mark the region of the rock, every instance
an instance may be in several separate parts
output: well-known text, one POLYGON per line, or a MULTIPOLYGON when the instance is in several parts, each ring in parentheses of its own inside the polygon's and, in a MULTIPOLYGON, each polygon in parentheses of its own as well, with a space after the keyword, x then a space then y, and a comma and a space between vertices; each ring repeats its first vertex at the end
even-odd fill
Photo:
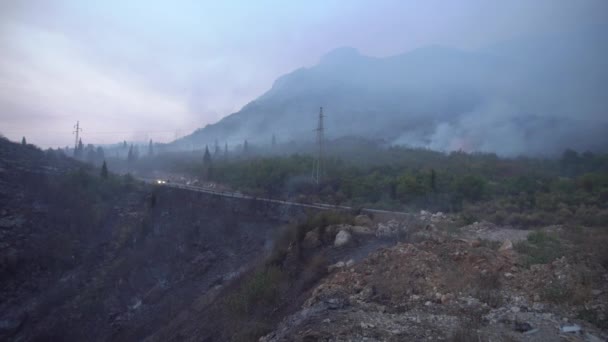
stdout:
POLYGON ((560 331, 563 333, 577 333, 583 329, 578 325, 576 324, 570 324, 568 325, 563 325, 560 327, 560 331))
POLYGON ((399 224, 396 220, 391 220, 385 223, 379 223, 376 230, 376 236, 379 237, 383 238, 396 236, 399 232, 401 230, 405 230, 405 228, 400 228, 399 224))
POLYGON ((513 249, 513 245, 511 241, 507 239, 502 244, 499 249, 499 252, 507 252, 512 250, 513 249))
POLYGON ((534 329, 532 325, 526 322, 524 322, 516 321, 514 324, 514 330, 522 333, 527 332, 534 329))
POLYGON ((345 264, 345 268, 346 267, 348 268, 353 266, 355 262, 354 261, 353 259, 349 259, 345 264))
POLYGON ((440 301, 442 304, 446 304, 450 302, 454 297, 451 293, 449 293, 441 296, 440 301))
POLYGON ((306 234, 303 241, 303 246, 306 248, 315 248, 320 246, 321 242, 318 229, 314 229, 306 233, 306 234))
POLYGON ((365 287, 358 295, 361 300, 366 301, 370 299, 375 293, 375 289, 372 287, 368 287, 365 287))
POLYGON ((591 342, 603 342, 606 341, 592 334, 588 333, 586 333, 585 336, 586 341, 591 342))
POLYGON ((346 231, 344 230, 340 230, 337 234, 335 238, 334 245, 336 247, 341 247, 345 246, 351 242, 352 240, 352 235, 346 231))
POLYGON ((373 223, 369 216, 365 215, 359 215, 355 217, 354 222, 356 226, 368 227, 372 227, 373 223))
POLYGON ((520 307, 516 306, 514 306, 510 308, 511 312, 517 313, 520 312, 520 307))
POLYGON ((475 239, 470 242, 470 246, 473 248, 476 248, 481 246, 481 241, 479 239, 475 239))
POLYGON ((508 273, 504 273, 505 278, 510 279, 511 279, 515 276, 511 273, 507 272, 508 273))
POLYGON ((372 235, 373 233, 371 229, 367 227, 363 226, 353 226, 351 227, 350 228, 350 232, 355 235, 372 235))
POLYGON ((332 265, 328 266, 328 272, 330 273, 335 270, 338 269, 344 268, 347 265, 342 261, 340 261, 332 265))

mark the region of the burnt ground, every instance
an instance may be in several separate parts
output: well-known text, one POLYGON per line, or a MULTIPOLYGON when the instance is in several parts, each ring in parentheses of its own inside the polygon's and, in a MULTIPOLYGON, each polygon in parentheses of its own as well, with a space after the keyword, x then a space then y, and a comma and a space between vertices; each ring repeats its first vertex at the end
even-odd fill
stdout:
MULTIPOLYGON (((234 338, 240 332, 233 325, 248 321, 226 313, 225 301, 257 267, 265 263, 274 241, 287 224, 312 214, 298 209, 258 204, 254 201, 227 199, 175 189, 151 187, 127 177, 112 176, 102 180, 98 170, 57 153, 41 151, 32 146, 23 146, 0 140, 0 339, 19 341, 104 341, 163 340, 222 341, 234 338)), ((331 244, 307 251, 310 256, 323 255, 319 273, 310 278, 300 279, 285 291, 281 302, 253 315, 269 315, 274 323, 299 309, 330 263, 351 258, 358 260, 379 247, 395 244, 391 241, 354 239, 354 243, 339 249, 331 248, 331 244)), ((267 332, 275 327, 272 323, 259 331, 267 332)), ((292 272, 310 272, 297 266, 292 272)))
POLYGON ((31 147, 20 146, 3 140, 0 146, 0 338, 21 341, 61 340, 66 341, 140 340, 151 334, 215 285, 228 281, 265 253, 282 221, 268 216, 259 208, 182 193, 178 190, 156 189, 134 182, 115 187, 109 195, 90 205, 88 193, 76 194, 62 193, 62 186, 73 177, 87 181, 87 186, 96 186, 97 171, 63 156, 43 152, 31 147))

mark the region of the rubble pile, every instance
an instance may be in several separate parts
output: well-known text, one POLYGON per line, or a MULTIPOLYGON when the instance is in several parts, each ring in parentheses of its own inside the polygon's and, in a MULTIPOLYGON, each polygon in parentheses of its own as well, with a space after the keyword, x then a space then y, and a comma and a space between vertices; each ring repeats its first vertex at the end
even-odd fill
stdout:
MULTIPOLYGON (((422 241, 415 243, 399 243, 393 247, 381 249, 360 262, 340 262, 329 267, 330 275, 314 289, 300 311, 284 320, 275 330, 260 341, 300 341, 317 340, 340 341, 386 341, 454 339, 473 340, 545 341, 566 338, 572 341, 605 341, 608 335, 604 325, 608 301, 608 274, 602 266, 561 258, 547 264, 532 265, 529 269, 520 264, 518 256, 511 240, 504 240, 499 248, 492 248, 464 239, 451 238, 430 224, 425 228, 412 233, 422 241)), ((399 224, 389 222, 376 225, 376 233, 396 230, 399 224)), ((499 229, 483 223, 464 229, 495 230, 499 229)))

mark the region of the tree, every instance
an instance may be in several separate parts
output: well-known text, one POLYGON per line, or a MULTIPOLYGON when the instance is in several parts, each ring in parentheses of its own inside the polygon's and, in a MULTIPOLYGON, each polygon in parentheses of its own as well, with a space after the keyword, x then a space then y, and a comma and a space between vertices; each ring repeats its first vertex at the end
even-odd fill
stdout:
POLYGON ((228 146, 226 141, 224 151, 224 159, 226 159, 227 161, 228 157, 228 146))
POLYGON ((96 159, 96 154, 94 145, 90 144, 88 144, 86 148, 86 161, 89 163, 94 164, 96 159))
POLYGON ((105 154, 104 149, 100 146, 98 146, 96 150, 96 157, 95 155, 96 163, 106 160, 105 159, 105 154))
POLYGON ((273 133, 271 143, 272 148, 273 147, 277 146, 276 145, 276 137, 273 133))
POLYGON ((456 185, 456 190, 457 194, 468 200, 475 201, 481 199, 484 193, 485 187, 485 180, 479 176, 473 175, 467 175, 457 180, 456 185))
POLYGON ((127 161, 129 162, 133 162, 135 160, 133 146, 131 143, 131 147, 130 145, 127 156, 127 161))
POLYGON ((249 148, 247 140, 245 138, 243 146, 243 153, 246 154, 249 152, 249 148))
POLYGON ((207 144, 204 152, 203 161, 204 165, 208 166, 211 162, 211 156, 207 144))
POLYGON ((215 157, 219 156, 220 152, 220 149, 219 144, 217 139, 216 138, 214 145, 214 157, 215 157))
POLYGON ((84 146, 82 142, 82 139, 79 139, 79 141, 75 149, 74 150, 74 157, 79 159, 83 157, 84 150, 84 146))
POLYGON ((151 139, 150 138, 148 149, 148 156, 152 156, 154 153, 153 147, 153 143, 151 139))
POLYGON ((203 172, 202 176, 205 180, 209 178, 210 177, 211 169, 211 156, 207 145, 206 144, 205 151, 203 158, 203 172))
POLYGON ((25 137, 23 137, 21 143, 23 145, 27 145, 27 142, 25 137))
POLYGON ((107 179, 108 177, 108 171, 106 161, 104 160, 101 168, 101 172, 100 174, 103 179, 107 179))
POLYGON ((434 192, 437 190, 436 185, 436 173, 434 169, 431 169, 430 176, 430 187, 433 192, 434 192))

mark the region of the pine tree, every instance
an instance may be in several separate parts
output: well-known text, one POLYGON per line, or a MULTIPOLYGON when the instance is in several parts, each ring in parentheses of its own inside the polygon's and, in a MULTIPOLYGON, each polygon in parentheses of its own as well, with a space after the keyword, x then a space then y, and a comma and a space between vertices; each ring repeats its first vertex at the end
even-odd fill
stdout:
POLYGON ((101 168, 101 172, 100 174, 103 179, 107 179, 108 177, 108 171, 106 161, 104 160, 101 168))
POLYGON ((274 134, 272 135, 271 146, 274 148, 276 145, 276 136, 274 134))
POLYGON ((22 137, 21 145, 22 144, 23 145, 27 145, 27 142, 25 137, 22 137))
POLYGON ((246 154, 249 152, 249 148, 247 140, 245 139, 243 146, 243 153, 246 154))
POLYGON ((430 178, 430 186, 432 191, 435 192, 436 190, 436 173, 434 169, 431 169, 430 178))
POLYGON ((203 162, 205 166, 208 166, 211 162, 211 156, 207 144, 206 146, 203 158, 203 162))
POLYGON ((205 180, 209 179, 211 175, 211 156, 207 145, 206 144, 205 151, 203 158, 203 163, 202 178, 205 180))
POLYGON ((129 162, 133 162, 134 160, 134 155, 133 146, 131 143, 131 147, 130 145, 127 156, 127 161, 129 162))
POLYGON ((215 157, 219 156, 220 152, 220 149, 219 144, 217 139, 216 138, 214 145, 214 157, 215 157))
POLYGON ((148 149, 148 156, 152 156, 154 154, 153 147, 153 143, 151 139, 150 138, 148 149))
POLYGON ((224 151, 224 159, 226 159, 227 161, 228 157, 228 146, 226 141, 224 151))
POLYGON ((74 157, 78 158, 82 158, 83 156, 84 150, 84 146, 82 142, 82 138, 81 140, 80 138, 77 146, 74 151, 74 157))

